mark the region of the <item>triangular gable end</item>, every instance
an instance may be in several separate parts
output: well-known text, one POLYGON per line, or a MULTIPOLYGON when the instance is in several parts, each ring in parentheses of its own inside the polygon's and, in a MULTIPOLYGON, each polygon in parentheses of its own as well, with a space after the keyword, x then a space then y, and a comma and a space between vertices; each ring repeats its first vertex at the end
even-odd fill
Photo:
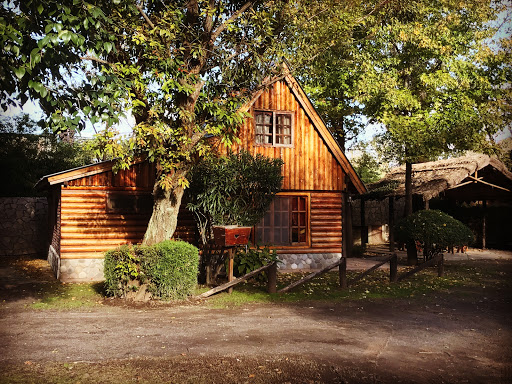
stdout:
MULTIPOLYGON (((283 79, 312 123, 327 147, 333 155, 336 160, 349 177, 357 191, 362 194, 367 192, 366 186, 359 177, 327 127, 321 118, 311 102, 296 79, 290 74, 289 67, 283 62, 283 68, 285 72, 282 78, 277 80, 283 79)), ((253 95, 250 101, 243 106, 241 110, 248 111, 263 93, 266 88, 262 88, 253 95)), ((266 85, 271 86, 273 82, 266 85)))

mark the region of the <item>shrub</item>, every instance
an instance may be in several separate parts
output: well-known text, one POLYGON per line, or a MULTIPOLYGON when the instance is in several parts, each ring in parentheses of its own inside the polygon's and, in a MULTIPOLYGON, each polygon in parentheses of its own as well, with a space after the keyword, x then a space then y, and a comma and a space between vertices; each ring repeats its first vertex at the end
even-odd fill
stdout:
POLYGON ((165 241, 154 245, 156 257, 144 258, 144 270, 147 276, 149 283, 149 291, 155 296, 164 299, 182 299, 191 294, 197 282, 199 258, 198 249, 191 244, 181 241, 165 241))
POLYGON ((150 246, 138 246, 124 245, 114 250, 106 251, 104 265, 105 285, 107 294, 118 297, 129 297, 130 292, 134 292, 144 287, 154 298, 170 300, 175 299, 182 299, 191 294, 196 283, 199 257, 197 248, 187 243, 180 241, 166 241, 150 246))
MULTIPOLYGON (((271 250, 267 247, 261 248, 257 245, 256 248, 252 248, 248 247, 247 249, 242 248, 235 254, 234 263, 234 274, 238 277, 242 276, 259 268, 272 262, 278 261, 276 250, 271 250)), ((256 279, 260 281, 266 281, 267 277, 265 271, 256 276, 256 279)))
POLYGON ((461 246, 470 244, 473 240, 473 235, 470 229, 464 224, 443 212, 436 210, 421 210, 399 221, 394 227, 396 240, 401 242, 418 241, 423 245, 428 257, 440 252, 447 247, 461 246))
POLYGON ((258 223, 267 211, 276 193, 280 190, 282 181, 281 168, 284 162, 280 159, 271 159, 259 154, 252 156, 247 150, 237 154, 231 154, 226 157, 222 157, 205 160, 195 167, 190 177, 189 200, 188 208, 192 211, 210 218, 211 222, 218 225, 231 225, 252 226, 258 223))

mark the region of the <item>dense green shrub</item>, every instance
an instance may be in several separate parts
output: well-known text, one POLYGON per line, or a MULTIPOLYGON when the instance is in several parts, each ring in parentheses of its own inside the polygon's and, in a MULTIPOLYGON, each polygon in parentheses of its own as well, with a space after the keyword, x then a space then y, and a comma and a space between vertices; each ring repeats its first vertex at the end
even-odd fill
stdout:
POLYGON ((421 210, 403 219, 396 224, 394 228, 395 232, 395 240, 403 242, 418 241, 423 245, 428 257, 440 252, 447 247, 461 246, 471 244, 473 240, 473 235, 470 229, 465 225, 447 214, 437 210, 421 210))
POLYGON ((154 298, 170 300, 175 299, 182 299, 191 294, 196 284, 199 258, 197 248, 185 242, 179 241, 165 241, 151 246, 138 246, 124 245, 116 249, 106 252, 104 263, 105 287, 108 294, 117 297, 128 297, 130 292, 134 292, 144 287, 154 298))
POLYGON ((198 249, 191 244, 181 241, 165 241, 154 245, 156 257, 144 258, 144 268, 149 284, 149 291, 155 296, 164 299, 182 299, 191 294, 197 282, 199 258, 198 249))
MULTIPOLYGON (((235 255, 234 262, 234 272, 235 276, 240 277, 261 267, 270 263, 279 261, 275 250, 271 250, 267 247, 261 248, 258 246, 254 247, 240 248, 235 255)), ((264 271, 256 276, 256 279, 262 281, 266 281, 267 277, 264 271)))
POLYGON ((233 225, 252 226, 258 223, 267 211, 276 193, 280 190, 282 181, 281 168, 284 162, 280 159, 268 158, 259 154, 252 156, 247 150, 237 154, 230 154, 229 156, 209 159, 202 162, 195 167, 191 174, 191 183, 188 191, 189 199, 188 209, 209 218, 212 223, 219 225, 233 225))

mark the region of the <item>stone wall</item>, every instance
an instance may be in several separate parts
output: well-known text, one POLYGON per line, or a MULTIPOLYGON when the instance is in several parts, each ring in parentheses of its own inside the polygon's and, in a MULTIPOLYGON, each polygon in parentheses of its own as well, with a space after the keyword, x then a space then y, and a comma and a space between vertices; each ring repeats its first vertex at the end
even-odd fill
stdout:
POLYGON ((46 253, 48 205, 45 197, 13 197, 11 198, 0 198, 0 256, 8 256, 34 254, 44 257, 46 253))
POLYGON ((323 268, 338 261, 341 257, 341 253, 321 253, 317 254, 282 254, 278 255, 279 260, 278 267, 281 271, 289 270, 296 271, 302 271, 322 269, 323 268))

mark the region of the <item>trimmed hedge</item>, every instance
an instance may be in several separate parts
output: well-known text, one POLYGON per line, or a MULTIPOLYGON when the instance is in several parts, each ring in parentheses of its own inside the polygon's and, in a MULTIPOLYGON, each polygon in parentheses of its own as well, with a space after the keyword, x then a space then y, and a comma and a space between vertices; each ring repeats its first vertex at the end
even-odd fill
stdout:
POLYGON ((132 293, 143 289, 151 293, 152 298, 167 300, 183 299, 192 294, 197 282, 197 278, 199 259, 198 249, 192 245, 182 241, 165 241, 151 246, 133 245, 124 245, 116 249, 106 252, 104 263, 105 286, 107 294, 117 297, 129 298, 132 293))
POLYGON ((461 246, 471 244, 474 238, 473 234, 467 226, 445 213, 437 210, 421 210, 399 221, 394 227, 396 240, 405 242, 412 241, 418 241, 422 243, 428 251, 434 254, 439 252, 447 247, 461 246))

